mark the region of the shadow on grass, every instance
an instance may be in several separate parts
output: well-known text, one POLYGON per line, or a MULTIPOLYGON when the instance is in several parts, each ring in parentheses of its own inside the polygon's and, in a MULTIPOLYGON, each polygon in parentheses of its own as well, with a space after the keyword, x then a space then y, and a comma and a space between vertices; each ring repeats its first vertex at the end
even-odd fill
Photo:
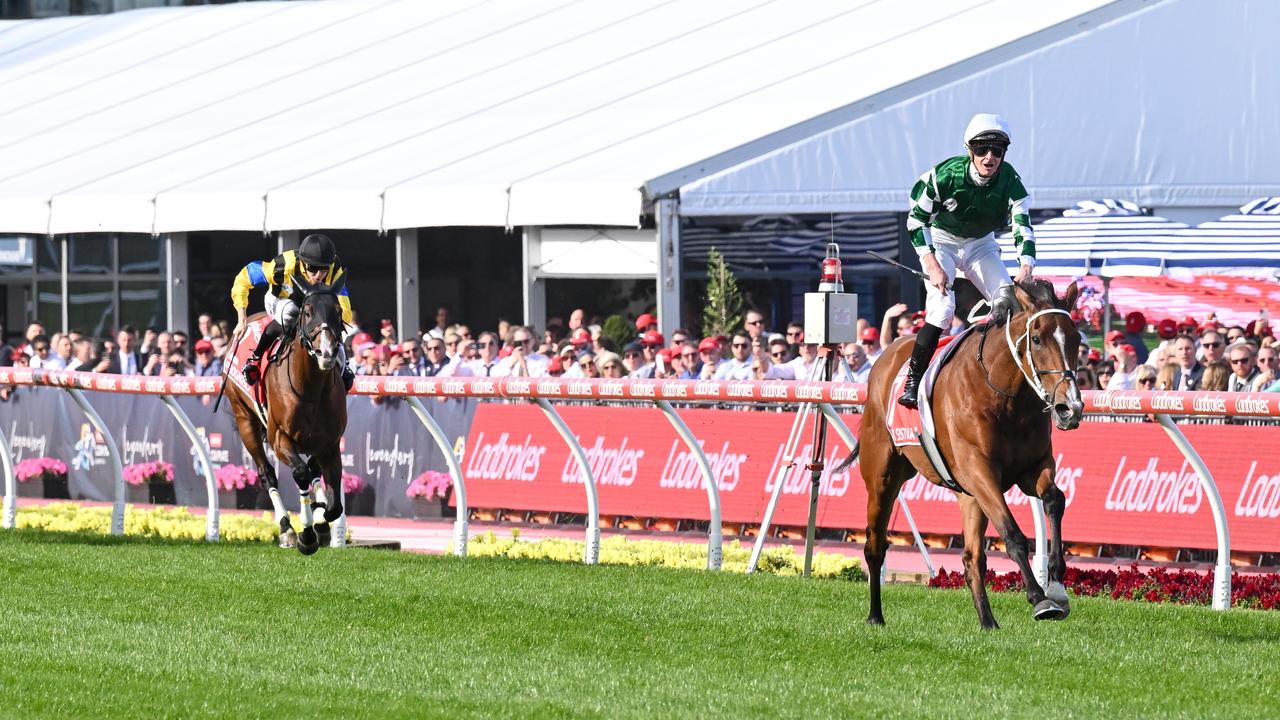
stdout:
POLYGON ((220 539, 217 543, 209 543, 202 540, 174 539, 135 535, 121 536, 85 531, 68 532, 31 528, 0 530, 0 542, 6 542, 36 545, 80 545, 103 546, 141 545, 178 547, 203 546, 269 547, 272 543, 267 543, 243 540, 220 539))

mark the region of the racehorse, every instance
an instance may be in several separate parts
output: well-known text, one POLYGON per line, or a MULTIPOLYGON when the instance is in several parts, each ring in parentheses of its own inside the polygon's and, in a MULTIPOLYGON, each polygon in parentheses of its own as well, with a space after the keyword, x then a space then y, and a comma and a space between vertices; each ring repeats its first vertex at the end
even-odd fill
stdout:
POLYGON ((345 430, 347 419, 345 391, 337 361, 343 323, 337 296, 346 280, 342 277, 333 285, 310 285, 296 276, 293 280, 302 297, 298 320, 282 339, 277 361, 271 364, 261 379, 267 398, 265 427, 256 410, 254 399, 239 386, 228 382, 230 399, 242 441, 253 458, 260 476, 266 480, 279 528, 280 547, 296 546, 306 556, 330 542, 330 524, 342 515, 340 440, 345 430), (265 453, 264 441, 268 442, 278 458, 289 466, 299 489, 303 530, 301 536, 296 535, 280 497, 277 476, 265 453))
MULTIPOLYGON (((963 519, 965 576, 983 629, 999 628, 989 603, 984 582, 986 559, 984 544, 988 520, 993 524, 1022 575, 1035 619, 1065 619, 1070 607, 1063 583, 1065 568, 1061 531, 1066 496, 1056 485, 1050 419, 1061 430, 1078 428, 1084 406, 1075 379, 1080 337, 1068 312, 1077 299, 1078 289, 1074 282, 1059 300, 1049 282, 1039 280, 1014 286, 1021 308, 1004 322, 990 322, 961 339, 950 360, 938 372, 932 398, 937 443, 943 462, 963 491, 957 494, 963 519), (1005 501, 1004 493, 1016 484, 1027 496, 1041 499, 1051 524, 1048 592, 1036 581, 1028 560, 1028 544, 1005 501)), ((886 533, 893 505, 904 482, 917 472, 940 487, 946 485, 920 445, 894 446, 886 421, 895 375, 911 352, 913 342, 908 338, 896 341, 873 366, 868 381, 868 396, 861 424, 861 437, 846 465, 858 457, 868 493, 868 529, 864 553, 870 578, 869 624, 883 625, 880 578, 888 543, 886 533)))

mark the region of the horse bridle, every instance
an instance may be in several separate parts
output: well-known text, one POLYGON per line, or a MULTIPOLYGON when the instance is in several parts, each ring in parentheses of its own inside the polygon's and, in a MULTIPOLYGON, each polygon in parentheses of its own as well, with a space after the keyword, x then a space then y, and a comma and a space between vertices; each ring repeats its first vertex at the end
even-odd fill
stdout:
POLYGON ((318 354, 320 351, 315 347, 314 338, 318 338, 323 333, 328 332, 333 338, 335 347, 341 342, 337 332, 326 322, 320 322, 318 326, 311 329, 303 328, 300 334, 300 341, 304 349, 310 357, 318 361, 319 359, 318 354))
POLYGON ((1041 316, 1058 313, 1071 317, 1069 312, 1056 308, 1050 308, 1032 314, 1026 319, 1024 332, 1015 342, 1011 333, 1012 318, 1004 324, 1005 335, 1016 365, 1044 404, 1047 412, 1053 409, 1052 395, 1045 387, 1041 380, 1041 376, 1057 374, 1062 376, 1053 387, 1054 394, 1064 382, 1076 387, 1076 374, 1065 366, 1070 365, 1066 357, 1065 344, 1059 342, 1064 361, 1064 370, 1041 370, 1036 368, 1034 355, 1030 351, 1030 339, 1032 323, 1041 316), (1027 344, 1026 354, 1030 372, 1023 362, 1018 347, 1023 341, 1027 344))

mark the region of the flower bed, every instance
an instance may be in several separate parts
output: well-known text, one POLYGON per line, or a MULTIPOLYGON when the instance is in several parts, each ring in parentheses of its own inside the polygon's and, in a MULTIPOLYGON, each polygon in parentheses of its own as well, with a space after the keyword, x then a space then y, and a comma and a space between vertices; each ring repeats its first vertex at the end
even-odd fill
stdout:
MULTIPOLYGON (((1064 578, 1065 586, 1076 596, 1106 596, 1111 598, 1152 602, 1208 605, 1212 603, 1213 573, 1156 568, 1144 573, 1135 564, 1124 570, 1086 570, 1068 566, 1064 578)), ((1271 573, 1263 575, 1235 574, 1232 579, 1232 605, 1238 607, 1268 609, 1280 609, 1280 574, 1271 573)), ((998 574, 989 570, 984 581, 994 591, 1023 591, 1024 586, 1021 574, 1017 572, 998 574)), ((943 570, 928 583, 934 588, 966 588, 963 573, 943 570)))
MULTIPOLYGON (((112 507, 106 506, 85 507, 75 503, 51 503, 46 505, 19 508, 17 515, 17 528, 32 528, 58 532, 87 532, 105 535, 110 533, 112 507)), ((206 531, 206 522, 204 514, 194 514, 184 507, 147 509, 131 508, 125 513, 125 535, 167 539, 204 541, 206 531)), ((271 519, 270 512, 259 515, 237 514, 222 514, 219 521, 220 535, 223 540, 253 542, 275 542, 278 526, 271 519)))
MULTIPOLYGON (((705 569, 707 560, 707 544, 680 543, 652 540, 634 540, 621 536, 603 538, 600 545, 599 562, 605 564, 660 566, 691 569, 705 569)), ((519 542, 519 529, 512 529, 510 537, 499 538, 491 531, 472 538, 467 553, 473 556, 541 559, 565 562, 582 562, 584 550, 583 542, 561 538, 548 538, 533 542, 519 542)), ((853 580, 864 580, 865 576, 857 559, 830 553, 814 553, 813 577, 853 580)), ((798 555, 792 546, 784 546, 763 551, 758 568, 760 572, 789 576, 800 575, 803 567, 803 555, 798 555)), ((752 550, 736 540, 722 545, 722 569, 729 572, 744 572, 752 550)))

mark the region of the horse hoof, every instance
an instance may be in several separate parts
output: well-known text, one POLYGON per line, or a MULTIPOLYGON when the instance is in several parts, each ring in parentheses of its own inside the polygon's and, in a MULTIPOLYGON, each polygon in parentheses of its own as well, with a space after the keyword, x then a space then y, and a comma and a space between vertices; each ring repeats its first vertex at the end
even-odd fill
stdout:
POLYGON ((295 547, 297 540, 296 534, 291 528, 288 531, 280 533, 278 537, 278 546, 281 548, 287 549, 295 547))
POLYGON ((330 545, 332 537, 331 529, 328 523, 324 523, 315 526, 315 530, 318 537, 318 542, 320 547, 326 547, 330 545))
POLYGON ((866 624, 870 626, 883 626, 885 622, 882 616, 869 616, 866 620, 866 624))
POLYGON ((317 533, 313 527, 306 527, 299 537, 296 547, 305 557, 314 554, 320 547, 317 533))
POLYGON ((1066 614, 1063 608, 1050 599, 1046 598, 1037 604, 1033 611, 1033 616, 1035 620, 1060 620, 1065 618, 1066 614))

